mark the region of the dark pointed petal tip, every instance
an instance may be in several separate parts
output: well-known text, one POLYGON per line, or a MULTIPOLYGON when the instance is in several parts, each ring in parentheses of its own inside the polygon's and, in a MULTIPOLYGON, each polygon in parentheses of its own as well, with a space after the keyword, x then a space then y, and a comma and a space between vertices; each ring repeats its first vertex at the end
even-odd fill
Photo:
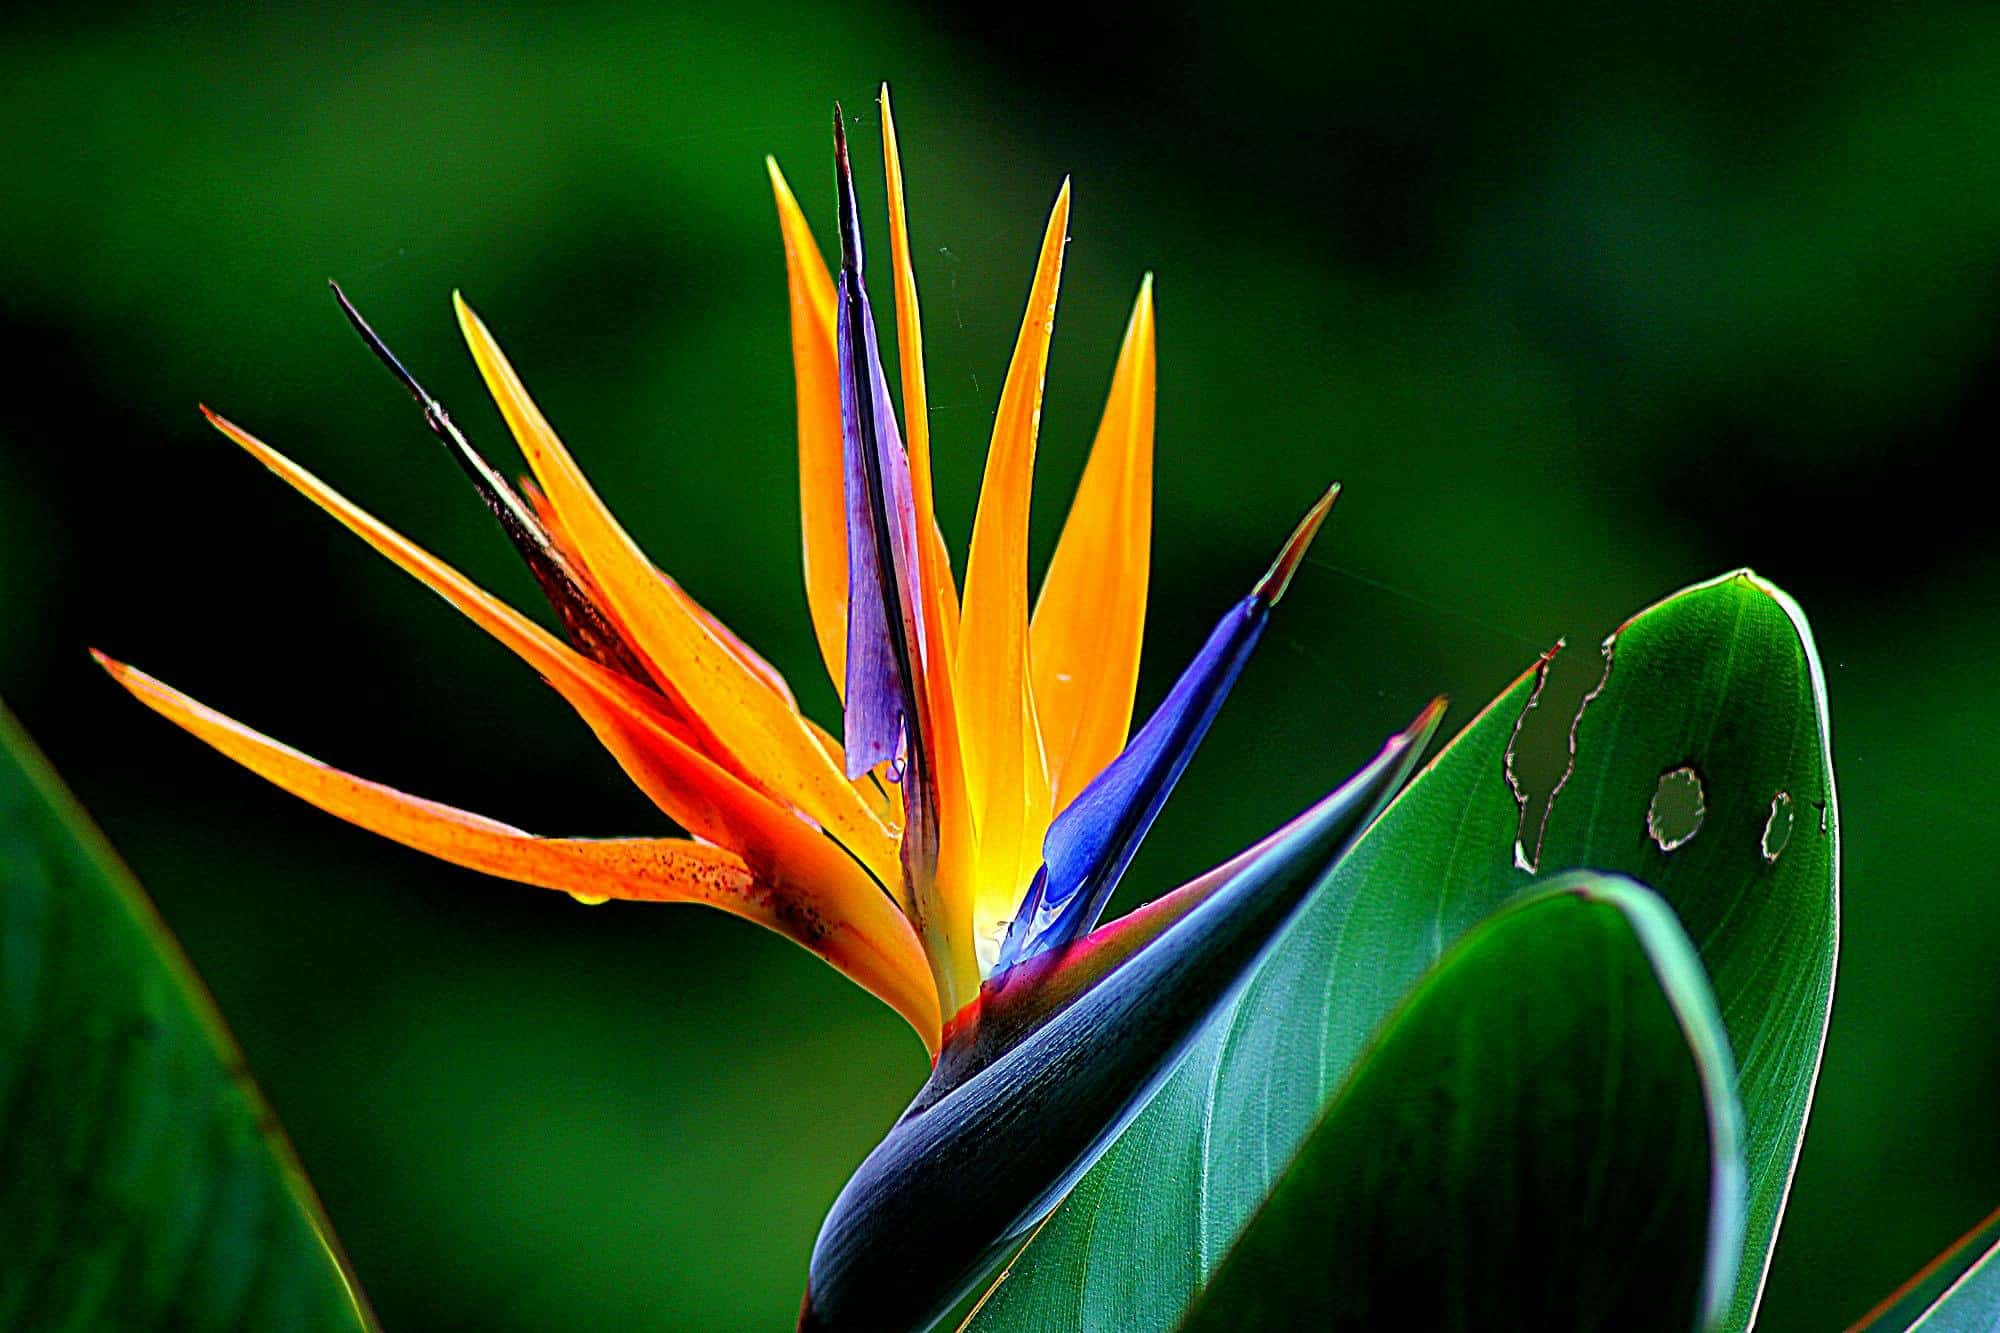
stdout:
POLYGON ((379 337, 346 295, 336 280, 329 278, 328 285, 343 313, 357 333, 373 353, 392 373, 419 404, 429 407, 433 401, 421 385, 379 337))
POLYGON ((1253 589, 1252 595, 1274 606, 1285 594, 1293 577, 1340 493, 1341 487, 1336 482, 1325 492, 1300 521, 1270 567, 1253 589))
POLYGON ((1043 844, 1044 870, 1033 882, 1002 943, 995 974, 1039 953, 1062 947, 1093 929, 1138 847, 1205 735, 1268 624, 1271 609, 1281 597, 1340 491, 1331 486, 1301 520, 1272 565, 1247 598, 1226 613, 1158 709, 1133 736, 1123 751, 1053 820, 1043 844))
POLYGON ((833 121, 838 198, 838 223, 842 267, 858 275, 863 267, 857 202, 845 127, 844 111, 837 101, 834 106, 833 121))

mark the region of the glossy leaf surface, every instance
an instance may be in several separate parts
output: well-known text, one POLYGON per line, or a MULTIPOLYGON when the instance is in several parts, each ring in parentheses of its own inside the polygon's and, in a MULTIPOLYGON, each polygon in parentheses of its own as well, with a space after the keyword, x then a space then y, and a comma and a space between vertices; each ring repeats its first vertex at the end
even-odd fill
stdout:
POLYGON ((1627 879, 1580 874, 1502 908, 1459 940, 1417 985, 1357 1067, 1196 1303, 1186 1333, 1249 1328, 1622 1329, 1685 1333, 1720 1313, 1733 1285, 1742 1223, 1743 1183, 1733 1069, 1712 992, 1689 940, 1658 896, 1627 879))
POLYGON ((143 893, 5 711, 0 709, 0 1329, 116 1328, 356 1330, 373 1327, 297 1163, 209 999, 143 893))
MULTIPOLYGON (((1574 727, 1574 767, 1555 799, 1538 861, 1542 875, 1586 866, 1650 883, 1678 915, 1712 980, 1741 1079, 1747 1190, 1742 1263, 1724 1327, 1746 1328, 1757 1301, 1802 1137, 1830 1009, 1837 942, 1838 822, 1823 679, 1805 618, 1783 593, 1744 571, 1684 590, 1631 619, 1607 640, 1608 673, 1574 727), (1700 776, 1706 813, 1694 835, 1669 852, 1653 839, 1647 819, 1662 776, 1684 766, 1700 776), (1794 819, 1775 861, 1764 850, 1777 794, 1794 819)), ((1532 668, 1483 711, 1403 792, 1333 873, 1244 992, 1023 1253, 972 1324, 975 1329, 1135 1330, 1171 1328, 1213 1271, 1382 1022, 1444 950, 1497 906, 1540 878, 1516 864, 1521 817, 1507 762, 1516 728, 1541 679, 1532 668)))
POLYGON ((1989 1333, 2000 1326, 2000 1245, 1987 1250, 1973 1266, 1965 1272, 1911 1328, 1911 1333, 1989 1333))
POLYGON ((2000 1210, 1994 1211, 1854 1325, 1852 1333, 1908 1333, 1917 1327, 1935 1333, 1964 1328, 1984 1331, 2000 1326, 2000 1210), (1974 1312, 1979 1312, 1986 1322, 1964 1322, 1974 1312))

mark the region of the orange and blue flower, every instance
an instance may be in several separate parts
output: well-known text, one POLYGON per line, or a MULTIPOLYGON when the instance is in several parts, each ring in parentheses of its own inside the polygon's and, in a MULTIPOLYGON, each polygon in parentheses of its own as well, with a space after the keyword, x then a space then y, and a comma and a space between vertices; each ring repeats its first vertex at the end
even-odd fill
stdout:
POLYGON ((1337 487, 1315 503, 1245 598, 1229 609, 1151 718, 1131 734, 1150 552, 1155 363, 1152 281, 1141 282, 1084 477, 1036 603, 1028 599, 1029 498, 1044 380, 1071 203, 1067 181, 1056 196, 998 407, 961 593, 934 516, 920 317, 895 129, 885 89, 881 98, 891 285, 902 389, 900 422, 882 363, 865 281, 860 216, 841 118, 835 118, 839 269, 830 272, 776 163, 768 163, 786 253, 796 385, 805 579, 813 629, 843 708, 838 738, 805 717, 782 675, 648 559, 598 498, 478 316, 454 298, 469 349, 534 476, 516 487, 488 462, 337 290, 353 326, 405 386, 527 564, 554 612, 559 634, 501 602, 229 420, 208 414, 221 432, 517 654, 572 706, 634 782, 687 837, 544 837, 331 769, 100 653, 99 661, 136 697, 237 761, 327 812, 450 862, 581 898, 705 902, 774 929, 816 953, 902 1014, 934 1055, 932 1079, 835 1203, 815 1248, 802 1327, 921 1327, 1051 1209, 1140 1105, 1324 873, 1407 775, 1442 712, 1435 703, 1349 783, 1241 855, 1111 925, 1097 925, 1128 864, 1227 696, 1335 499, 1337 487))

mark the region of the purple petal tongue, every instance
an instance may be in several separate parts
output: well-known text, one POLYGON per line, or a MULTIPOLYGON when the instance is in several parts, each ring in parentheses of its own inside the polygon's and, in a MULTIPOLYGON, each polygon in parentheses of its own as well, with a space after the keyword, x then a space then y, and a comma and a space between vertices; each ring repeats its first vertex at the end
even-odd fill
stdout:
POLYGON ((1095 924, 1140 843, 1191 758, 1264 631, 1272 607, 1279 600, 1338 493, 1336 485, 1313 506, 1252 592, 1223 616, 1161 705, 1123 750, 1052 823, 1044 841, 1044 864, 1003 943, 995 973, 1089 931, 1095 924))
POLYGON ((921 759, 915 692, 920 655, 916 588, 915 521, 907 456, 890 402, 862 275, 863 259, 859 222, 841 112, 837 106, 834 115, 842 265, 837 281, 839 311, 837 345, 841 384, 849 579, 848 620, 843 738, 848 776, 853 778, 886 761, 900 780, 906 753, 921 759))

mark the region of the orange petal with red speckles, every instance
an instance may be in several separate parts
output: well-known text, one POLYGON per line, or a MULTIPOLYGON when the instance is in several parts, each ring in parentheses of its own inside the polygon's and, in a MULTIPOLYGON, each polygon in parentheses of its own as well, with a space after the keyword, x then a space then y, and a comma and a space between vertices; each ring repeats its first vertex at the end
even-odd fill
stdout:
POLYGON ((708 626, 676 586, 663 587, 654 567, 595 494, 485 327, 462 298, 454 297, 462 331, 486 382, 573 547, 611 613, 712 753, 724 758, 735 772, 824 826, 884 883, 900 875, 896 842, 822 750, 791 703, 737 656, 708 626))
POLYGON ((860 859, 721 766, 700 748, 697 738, 660 705, 661 696, 584 657, 426 551, 349 502, 310 473, 237 426, 211 413, 211 422, 296 489, 521 657, 571 704, 634 781, 662 810, 697 836, 738 850, 758 871, 782 883, 880 900, 893 912, 881 884, 900 885, 900 880, 879 881, 868 874, 860 859))
POLYGON ((98 663, 139 700, 251 771, 329 814, 424 853, 485 874, 562 891, 584 899, 706 903, 781 933, 820 956, 899 1010, 934 1047, 937 1016, 928 970, 907 924, 884 935, 880 911, 851 915, 846 908, 883 901, 872 891, 860 899, 774 884, 753 872, 742 856, 723 848, 677 838, 576 839, 538 837, 498 821, 408 794, 325 765, 207 707, 146 674, 94 651, 98 663))

